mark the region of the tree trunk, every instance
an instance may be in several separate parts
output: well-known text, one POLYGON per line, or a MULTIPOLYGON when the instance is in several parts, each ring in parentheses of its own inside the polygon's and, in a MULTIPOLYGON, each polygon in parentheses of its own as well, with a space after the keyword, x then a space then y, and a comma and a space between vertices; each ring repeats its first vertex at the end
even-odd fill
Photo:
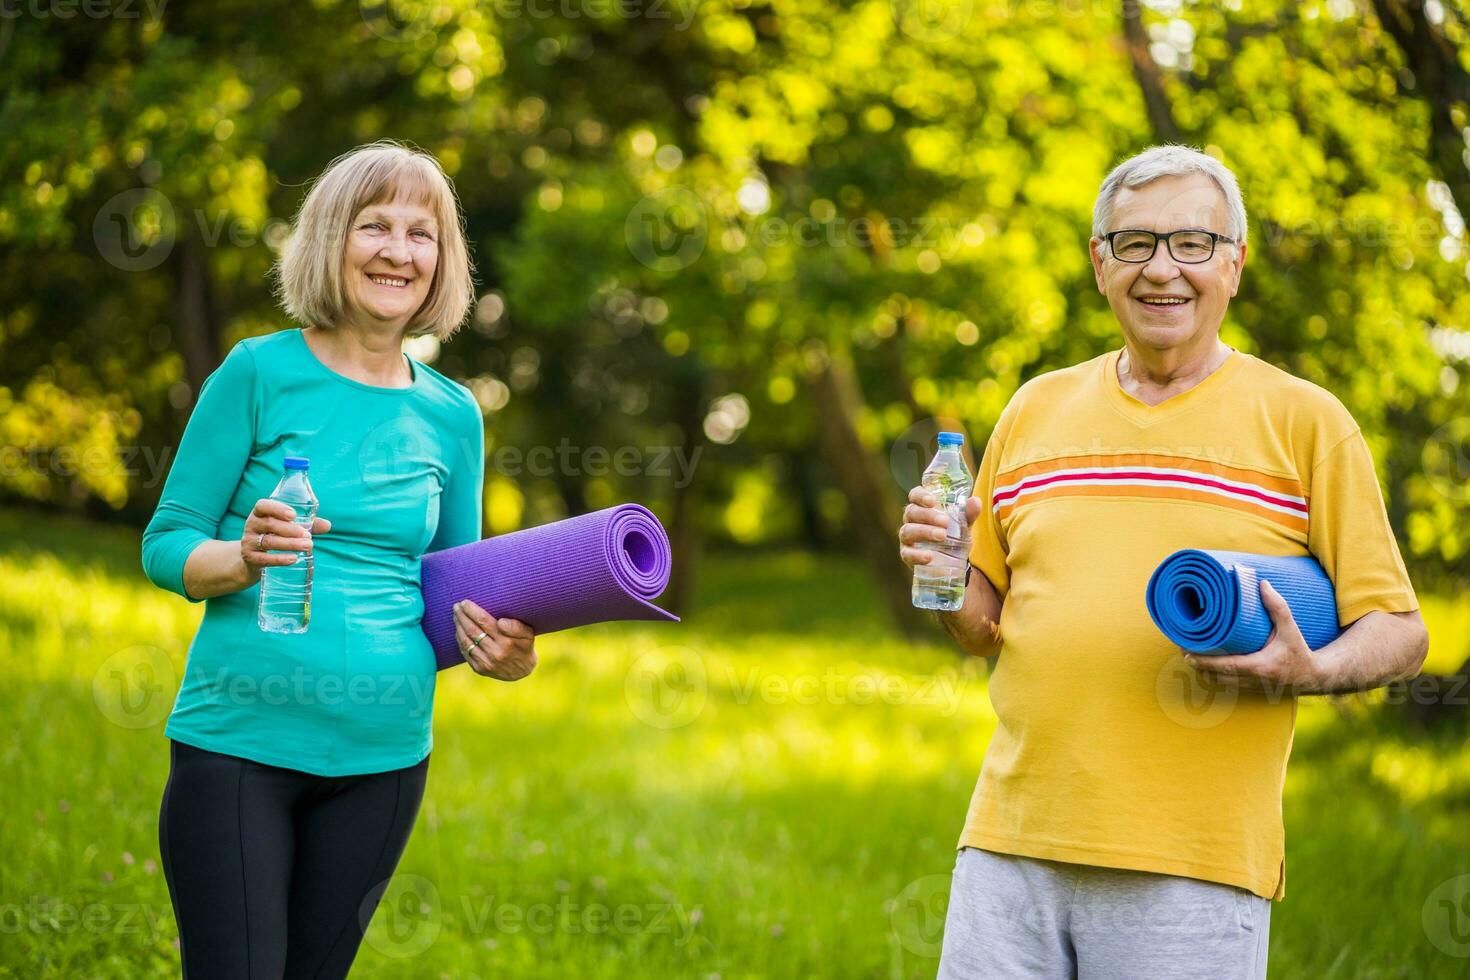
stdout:
POLYGON ((670 531, 672 573, 669 587, 664 596, 664 604, 676 614, 684 615, 692 602, 696 571, 702 550, 698 510, 697 454, 703 450, 703 375, 701 371, 682 372, 677 386, 676 421, 682 433, 681 449, 690 466, 687 485, 679 486, 678 477, 683 471, 677 467, 673 495, 670 531))
POLYGON ((191 390, 191 402, 196 399, 205 380, 221 363, 220 327, 218 313, 214 300, 212 283, 203 244, 191 236, 181 235, 175 245, 171 258, 175 278, 174 323, 185 365, 186 378, 191 390))
POLYGON ((819 442, 822 455, 836 474, 849 506, 849 527, 895 624, 906 638, 933 637, 936 627, 924 613, 911 605, 911 580, 897 554, 897 535, 903 504, 892 489, 880 463, 869 452, 859 439, 857 421, 862 398, 856 375, 845 353, 832 352, 822 358, 820 365, 808 378, 817 413, 819 442))
MULTIPOLYGON (((1414 76, 1415 86, 1411 90, 1400 84, 1400 89, 1405 95, 1425 99, 1430 110, 1431 126, 1430 158, 1441 179, 1448 187, 1453 200, 1462 217, 1470 221, 1470 175, 1465 141, 1451 114, 1456 106, 1470 107, 1470 75, 1460 62, 1454 46, 1428 19, 1422 0, 1374 0, 1373 6, 1380 22, 1398 44, 1414 76)), ((1446 9, 1445 16, 1453 15, 1446 9)))
POLYGON ((819 552, 827 550, 828 543, 820 509, 817 482, 813 473, 809 454, 798 452, 786 453, 786 475, 791 497, 797 508, 800 520, 803 543, 808 549, 819 552))
POLYGON ((1139 0, 1123 0, 1121 13, 1124 41, 1129 54, 1135 76, 1141 91, 1152 130, 1158 140, 1173 143, 1182 141, 1182 134, 1173 115, 1172 105, 1164 85, 1164 77, 1149 49, 1149 40, 1142 18, 1143 9, 1139 0))

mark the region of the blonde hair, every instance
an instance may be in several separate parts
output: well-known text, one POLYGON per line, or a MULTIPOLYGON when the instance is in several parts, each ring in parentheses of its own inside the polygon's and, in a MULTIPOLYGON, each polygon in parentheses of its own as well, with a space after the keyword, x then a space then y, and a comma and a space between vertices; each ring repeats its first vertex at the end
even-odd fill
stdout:
POLYGON ((314 182, 292 224, 292 230, 276 266, 277 295, 284 310, 298 322, 327 329, 333 328, 347 312, 342 270, 345 245, 352 222, 363 208, 402 199, 425 205, 434 216, 439 227, 437 266, 424 303, 407 323, 405 336, 434 335, 440 342, 449 339, 463 322, 475 300, 473 269, 458 201, 451 183, 436 159, 427 153, 389 139, 363 145, 334 159, 314 182))

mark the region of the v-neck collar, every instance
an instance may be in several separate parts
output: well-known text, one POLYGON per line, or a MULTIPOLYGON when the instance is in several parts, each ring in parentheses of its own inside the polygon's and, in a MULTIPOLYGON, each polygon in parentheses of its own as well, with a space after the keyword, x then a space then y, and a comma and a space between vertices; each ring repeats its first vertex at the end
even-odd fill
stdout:
POLYGON ((1140 427, 1146 427, 1177 416, 1209 400, 1240 370, 1250 355, 1233 348, 1224 362, 1194 386, 1155 405, 1150 405, 1136 398, 1124 390, 1118 376, 1118 363, 1124 348, 1108 353, 1101 361, 1102 376, 1099 380, 1109 402, 1119 414, 1140 427))

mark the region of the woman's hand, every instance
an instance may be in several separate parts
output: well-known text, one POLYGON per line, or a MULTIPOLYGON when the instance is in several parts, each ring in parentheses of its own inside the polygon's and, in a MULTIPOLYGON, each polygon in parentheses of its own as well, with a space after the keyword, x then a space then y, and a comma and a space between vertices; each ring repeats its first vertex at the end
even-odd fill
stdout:
POLYGON ((321 517, 314 518, 310 530, 293 522, 294 511, 287 503, 269 498, 263 498, 257 501, 252 512, 245 523, 240 544, 240 555, 249 585, 257 582, 264 567, 290 565, 296 561, 296 556, 289 554, 270 554, 272 550, 309 552, 313 551, 313 534, 329 532, 331 528, 331 522, 321 517))
POLYGON ((527 676, 536 668, 537 656, 534 647, 534 631, 526 624, 514 619, 502 618, 497 620, 472 601, 465 599, 455 604, 456 642, 461 653, 476 673, 505 681, 515 681, 527 676))

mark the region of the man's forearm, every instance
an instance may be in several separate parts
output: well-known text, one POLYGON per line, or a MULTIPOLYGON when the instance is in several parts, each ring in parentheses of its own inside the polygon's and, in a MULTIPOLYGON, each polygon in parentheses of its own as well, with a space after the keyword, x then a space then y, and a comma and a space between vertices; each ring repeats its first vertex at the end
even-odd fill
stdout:
POLYGON ((990 581, 978 569, 971 572, 962 608, 954 612, 941 612, 936 614, 941 625, 966 654, 982 657, 992 656, 999 651, 1001 644, 999 621, 1002 603, 990 581))
POLYGON ((1302 695, 1342 694, 1368 690, 1417 676, 1427 650, 1427 636, 1419 613, 1390 613, 1375 611, 1364 615, 1337 639, 1313 653, 1318 675, 1310 684, 1295 692, 1302 695))

